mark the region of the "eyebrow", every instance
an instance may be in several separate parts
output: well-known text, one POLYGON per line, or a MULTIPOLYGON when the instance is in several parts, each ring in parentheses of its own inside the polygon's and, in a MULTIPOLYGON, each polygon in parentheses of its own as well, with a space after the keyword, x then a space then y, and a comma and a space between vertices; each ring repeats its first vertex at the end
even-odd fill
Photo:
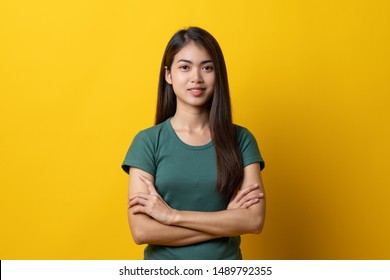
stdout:
MULTIPOLYGON (((193 62, 189 60, 183 59, 181 59, 176 62, 178 63, 183 62, 191 64, 193 64, 193 62)), ((213 61, 211 60, 206 60, 204 61, 203 61, 199 64, 213 63, 213 61)))

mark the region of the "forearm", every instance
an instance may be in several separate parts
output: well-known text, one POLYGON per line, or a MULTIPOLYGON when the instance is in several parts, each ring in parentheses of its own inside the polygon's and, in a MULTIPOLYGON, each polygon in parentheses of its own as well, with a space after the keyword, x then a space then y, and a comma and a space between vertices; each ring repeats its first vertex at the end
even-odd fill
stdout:
POLYGON ((169 246, 184 246, 217 238, 222 236, 214 235, 193 229, 171 225, 165 225, 144 214, 133 214, 129 213, 129 221, 132 234, 134 241, 138 244, 153 244, 169 246))
POLYGON ((213 212, 176 211, 175 210, 170 225, 178 226, 207 233, 212 235, 223 236, 235 236, 250 233, 260 233, 264 223, 264 213, 265 201, 263 200, 247 209, 236 209, 213 212))
POLYGON ((149 219, 150 224, 145 225, 144 222, 136 222, 140 226, 136 229, 142 229, 142 233, 136 235, 146 240, 139 243, 151 243, 168 245, 179 240, 186 242, 192 242, 195 238, 198 242, 214 238, 224 236, 235 236, 248 233, 260 233, 263 227, 265 214, 265 197, 260 175, 259 170, 259 164, 253 164, 248 166, 244 170, 244 179, 240 194, 235 197, 233 201, 240 196, 244 195, 245 199, 251 201, 252 198, 250 194, 244 194, 249 190, 251 185, 257 185, 262 196, 256 198, 255 204, 242 207, 233 203, 236 208, 230 208, 226 210, 215 212, 180 211, 171 208, 161 197, 157 192, 152 181, 142 176, 138 178, 148 187, 148 192, 139 192, 135 193, 129 197, 129 212, 134 218, 141 214, 146 214, 149 219), (185 229, 195 231, 191 232, 184 231, 185 229))

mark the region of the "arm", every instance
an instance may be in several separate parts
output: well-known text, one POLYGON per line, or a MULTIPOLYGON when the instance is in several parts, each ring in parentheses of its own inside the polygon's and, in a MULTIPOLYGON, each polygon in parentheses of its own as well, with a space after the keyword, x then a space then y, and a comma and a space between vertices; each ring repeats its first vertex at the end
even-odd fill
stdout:
MULTIPOLYGON (((217 235, 231 236, 235 236, 247 233, 260 233, 263 227, 265 215, 265 197, 262 197, 259 202, 248 208, 242 208, 209 213, 201 212, 179 211, 175 211, 172 220, 172 225, 180 226, 194 229, 217 235)), ((260 172, 260 168, 259 164, 252 164, 244 168, 244 178, 242 188, 251 184, 257 183, 262 193, 264 193, 260 172)))
MULTIPOLYGON (((145 214, 140 213, 136 214, 129 208, 128 211, 128 219, 133 238, 136 244, 155 244, 171 246, 182 246, 212 239, 220 236, 213 235, 192 229, 181 227, 165 225, 145 214)), ((136 193, 150 194, 148 188, 138 177, 140 174, 150 181, 154 181, 154 178, 148 173, 136 168, 130 168, 129 191, 129 197, 133 196, 136 193)))
MULTIPOLYGON (((247 233, 260 233, 263 227, 265 215, 265 196, 263 195, 257 202, 246 208, 227 209, 222 211, 213 212, 180 211, 169 208, 157 194, 147 195, 137 194, 131 198, 130 204, 135 213, 144 213, 153 218, 166 225, 173 226, 178 226, 198 231, 217 236, 235 236, 247 233)), ((254 163, 244 168, 244 178, 241 190, 243 192, 253 184, 257 184, 262 194, 264 194, 264 186, 263 188, 260 172, 260 167, 259 163, 254 163)), ((151 189, 152 185, 151 180, 143 179, 144 183, 151 189)))

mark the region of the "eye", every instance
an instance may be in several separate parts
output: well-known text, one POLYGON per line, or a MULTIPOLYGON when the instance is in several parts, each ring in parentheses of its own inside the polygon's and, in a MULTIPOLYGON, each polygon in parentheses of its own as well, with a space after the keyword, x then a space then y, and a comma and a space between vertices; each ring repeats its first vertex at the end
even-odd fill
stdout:
POLYGON ((214 69, 214 67, 210 65, 207 65, 203 67, 202 70, 204 70, 206 72, 212 72, 214 69))
POLYGON ((179 65, 179 69, 186 71, 187 71, 191 68, 187 65, 181 65, 180 67, 179 65))

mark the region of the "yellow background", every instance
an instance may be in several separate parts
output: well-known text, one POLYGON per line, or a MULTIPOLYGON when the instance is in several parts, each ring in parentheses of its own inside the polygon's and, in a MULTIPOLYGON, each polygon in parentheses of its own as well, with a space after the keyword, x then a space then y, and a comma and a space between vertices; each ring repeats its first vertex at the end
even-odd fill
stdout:
POLYGON ((85 0, 52 1, 0 0, 0 152, 1 221, 0 242, 0 259, 141 259, 143 247, 133 244, 127 222, 127 177, 120 166, 133 137, 139 130, 153 125, 159 64, 166 44, 177 29, 194 25, 205 28, 217 38, 224 52, 229 74, 235 122, 249 128, 256 137, 266 162, 263 178, 267 193, 267 220, 262 234, 243 236, 243 253, 245 259, 390 259, 390 181, 389 176, 390 110, 389 2, 377 0, 365 1, 352 0, 308 1, 301 0, 249 1, 172 0, 168 1, 85 0))

